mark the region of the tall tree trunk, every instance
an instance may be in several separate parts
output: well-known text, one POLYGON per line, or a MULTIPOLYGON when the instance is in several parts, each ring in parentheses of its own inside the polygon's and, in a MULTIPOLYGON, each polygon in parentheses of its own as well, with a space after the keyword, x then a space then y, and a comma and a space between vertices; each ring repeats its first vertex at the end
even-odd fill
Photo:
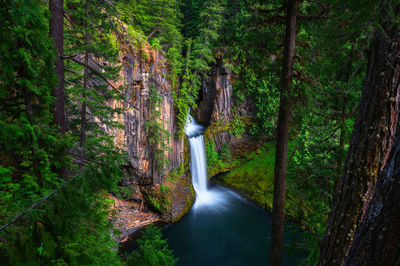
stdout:
POLYGON ((375 189, 375 193, 363 220, 356 233, 353 244, 345 261, 345 265, 400 265, 400 203, 400 170, 400 130, 397 130, 393 148, 383 172, 379 176, 375 189))
MULTIPOLYGON (((86 93, 88 89, 88 70, 85 66, 84 71, 84 81, 82 97, 83 100, 81 108, 81 130, 80 139, 81 155, 83 158, 84 154, 84 146, 86 138, 86 108, 87 110, 86 103, 86 93)), ((85 28, 86 26, 85 41, 85 48, 84 61, 85 65, 88 65, 89 55, 88 47, 89 43, 89 28, 88 30, 89 24, 88 22, 89 18, 89 10, 90 0, 86 0, 85 13, 86 17, 85 28)))
POLYGON ((58 85, 54 91, 53 96, 55 97, 54 108, 54 123, 58 126, 61 133, 65 134, 66 130, 65 107, 65 100, 64 77, 64 70, 63 49, 64 34, 63 29, 64 22, 63 17, 64 13, 63 6, 63 0, 49 0, 49 8, 51 13, 50 22, 50 35, 53 39, 57 55, 55 62, 55 72, 58 77, 58 85))
MULTIPOLYGON (((54 45, 56 52, 56 58, 54 62, 55 66, 55 72, 58 78, 58 85, 54 90, 53 95, 55 99, 53 107, 54 117, 54 122, 58 127, 59 132, 64 135, 66 131, 65 104, 65 97, 64 74, 63 46, 64 38, 64 17, 63 0, 49 0, 49 7, 51 15, 50 17, 49 26, 50 35, 54 41, 54 45)), ((65 165, 63 165, 57 170, 60 178, 65 179, 67 176, 67 169, 65 165)))
POLYGON ((284 207, 286 188, 286 170, 288 143, 289 131, 290 105, 290 94, 292 87, 293 61, 294 55, 296 32, 297 0, 288 0, 286 10, 286 21, 285 44, 282 69, 280 101, 277 134, 276 152, 275 157, 274 184, 273 209, 272 216, 271 249, 270 258, 271 256, 271 266, 281 265, 283 239, 284 217, 284 207))
MULTIPOLYGON (((328 223, 327 233, 321 244, 321 251, 318 265, 342 265, 352 243, 357 228, 363 219, 369 204, 374 194, 374 188, 378 176, 387 163, 389 154, 392 148, 398 120, 400 90, 399 85, 399 71, 400 63, 399 55, 400 51, 398 31, 391 25, 385 12, 381 16, 381 24, 385 33, 378 29, 371 45, 368 61, 368 68, 357 119, 354 128, 343 176, 339 179, 335 189, 334 200, 328 223)), ((381 4, 381 8, 388 5, 381 4)))

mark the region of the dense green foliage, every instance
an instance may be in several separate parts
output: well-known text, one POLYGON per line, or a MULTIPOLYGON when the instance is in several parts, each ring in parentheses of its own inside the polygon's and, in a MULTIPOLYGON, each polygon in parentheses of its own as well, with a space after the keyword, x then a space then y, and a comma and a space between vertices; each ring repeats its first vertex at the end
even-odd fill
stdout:
POLYGON ((160 108, 161 108, 160 103, 162 99, 159 93, 154 86, 151 86, 149 94, 149 103, 151 112, 150 113, 150 119, 146 121, 145 128, 147 134, 147 138, 150 144, 153 149, 153 155, 157 163, 156 168, 161 173, 165 166, 167 166, 169 163, 166 152, 170 150, 169 145, 169 141, 170 135, 168 130, 164 128, 164 124, 160 117, 161 113, 160 108))
MULTIPOLYGON (((236 107, 228 121, 212 121, 205 144, 210 174, 237 168, 223 178, 225 182, 246 192, 250 198, 269 209, 272 202, 273 147, 270 142, 256 152, 237 159, 226 143, 218 151, 212 137, 222 129, 236 139, 252 136, 264 143, 275 138, 279 98, 284 36, 284 7, 281 1, 193 0, 113 1, 65 0, 64 39, 67 133, 62 136, 53 123, 53 92, 58 83, 54 73, 55 52, 49 34, 49 10, 47 1, 3 0, 0 7, 0 70, 0 226, 54 191, 53 196, 27 213, 0 234, 0 262, 15 264, 93 264, 120 263, 110 231, 108 192, 116 190, 126 160, 123 152, 114 146, 114 140, 106 132, 123 127, 111 118, 122 111, 108 104, 122 98, 112 84, 119 79, 118 38, 129 40, 136 52, 146 58, 145 44, 165 53, 168 77, 173 87, 172 93, 177 121, 177 134, 182 138, 188 113, 196 108, 203 82, 218 62, 234 72, 233 93, 236 107), (68 177, 60 178, 61 169, 67 169, 68 177)), ((288 161, 288 213, 305 223, 310 232, 306 236, 311 253, 307 263, 314 264, 318 256, 318 243, 324 232, 331 203, 334 183, 342 172, 363 80, 366 72, 366 52, 375 26, 377 1, 300 1, 295 51, 293 89, 291 93, 290 149, 288 161)), ((170 136, 161 119, 161 92, 151 86, 149 96, 150 118, 146 124, 146 141, 153 149, 159 173, 169 164, 165 155, 169 148, 170 136)), ((132 260, 138 265, 171 265, 176 262, 157 228, 146 231, 132 260)), ((154 196, 148 199, 156 209, 163 211, 169 203, 165 198, 154 196)), ((169 192, 160 187, 160 196, 169 192)))
POLYGON ((155 266, 160 265, 171 266, 176 264, 178 260, 173 256, 173 252, 168 249, 168 244, 166 240, 162 239, 162 234, 160 229, 154 226, 148 226, 143 233, 142 237, 137 242, 139 246, 129 257, 127 263, 128 265, 149 266, 155 266))
MULTIPOLYGON (((67 75, 68 83, 68 112, 69 122, 67 135, 61 137, 52 122, 52 92, 56 84, 54 72, 52 41, 49 37, 48 13, 47 6, 29 1, 7 1, 7 5, 2 8, 2 57, 0 61, 2 70, 1 83, 1 133, 2 138, 1 173, 1 208, 0 223, 4 224, 33 204, 43 199, 43 204, 28 212, 8 228, 1 232, 0 261, 4 263, 37 265, 42 264, 103 264, 116 259, 117 253, 111 249, 115 244, 110 234, 112 227, 109 217, 109 203, 106 192, 114 190, 121 175, 120 165, 124 164, 125 160, 121 152, 115 149, 111 138, 105 134, 101 124, 95 121, 102 120, 107 127, 114 125, 108 118, 111 111, 104 102, 111 99, 114 93, 109 91, 104 84, 92 82, 92 86, 83 86, 83 68, 78 65, 66 65, 72 76, 67 75), (80 109, 84 101, 91 115, 86 119, 85 142, 80 142, 81 128, 80 109), (68 175, 66 180, 60 178, 58 174, 62 166, 68 168, 68 175), (72 155, 74 164, 67 155, 72 155), (53 195, 49 199, 43 198, 48 195, 53 195)), ((100 9, 92 4, 89 17, 85 15, 84 3, 70 1, 66 4, 70 8, 69 19, 75 23, 70 25, 65 35, 67 52, 73 54, 81 54, 87 48, 92 56, 113 62, 111 58, 116 56, 104 35, 98 35, 99 29, 109 32, 109 26, 100 9), (81 42, 85 32, 90 32, 90 44, 81 42)), ((106 71, 103 75, 110 78, 119 70, 105 67, 106 71)), ((95 76, 88 76, 94 82, 95 76)))
POLYGON ((51 124, 52 116, 50 108, 53 100, 51 96, 52 88, 56 83, 53 67, 54 54, 51 42, 48 38, 48 26, 45 22, 49 15, 44 8, 28 1, 7 1, 1 9, 3 20, 1 24, 1 56, 0 66, 1 70, 0 95, 1 112, 0 117, 0 146, 1 150, 0 165, 1 184, 0 199, 0 220, 2 224, 6 222, 8 218, 22 210, 58 186, 61 181, 57 176, 56 172, 61 163, 64 145, 59 139, 57 132, 51 124))

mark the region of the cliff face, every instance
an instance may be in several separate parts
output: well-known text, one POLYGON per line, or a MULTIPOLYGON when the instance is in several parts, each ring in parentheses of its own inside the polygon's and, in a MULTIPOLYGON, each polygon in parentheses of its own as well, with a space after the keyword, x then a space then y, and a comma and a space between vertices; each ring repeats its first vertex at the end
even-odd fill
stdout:
POLYGON ((126 40, 119 39, 121 52, 119 60, 122 66, 121 75, 124 79, 117 84, 124 87, 123 95, 130 103, 123 101, 114 101, 112 104, 116 107, 123 108, 123 114, 119 115, 116 119, 125 126, 125 129, 112 132, 115 136, 115 145, 124 149, 128 154, 128 159, 133 171, 132 180, 134 183, 142 185, 154 185, 162 183, 164 176, 173 169, 177 168, 183 161, 184 141, 174 137, 176 132, 176 118, 174 112, 172 94, 172 87, 167 78, 167 69, 166 60, 162 52, 153 49, 146 43, 140 51, 136 51, 126 40), (166 137, 161 137, 160 132, 153 132, 146 129, 146 125, 151 119, 155 118, 151 116, 152 108, 149 99, 150 87, 155 87, 161 97, 161 100, 156 108, 161 114, 155 119, 168 133, 166 137), (157 162, 156 149, 160 149, 162 141, 167 148, 163 148, 165 158, 170 162, 165 164, 162 170, 157 169, 157 162), (158 145, 150 144, 150 138, 157 138, 158 145), (135 109, 131 106, 135 106, 138 110, 135 109))
POLYGON ((220 62, 213 66, 212 66, 207 79, 203 80, 202 89, 199 106, 196 111, 196 117, 199 122, 203 124, 207 124, 211 122, 216 122, 219 120, 229 119, 232 113, 232 109, 234 108, 234 102, 232 98, 232 94, 233 90, 232 86, 234 77, 231 71, 220 62))
MULTIPOLYGON (((213 139, 217 151, 220 151, 223 145, 228 144, 233 156, 239 155, 244 152, 250 150, 254 141, 248 134, 244 133, 239 136, 233 134, 234 128, 238 126, 234 124, 235 118, 242 123, 245 128, 251 124, 248 115, 255 111, 251 101, 247 99, 240 105, 236 104, 233 98, 233 85, 235 78, 234 74, 222 63, 222 60, 218 60, 217 64, 212 67, 206 80, 203 80, 202 89, 200 96, 200 101, 197 109, 194 114, 198 122, 209 126, 204 134, 207 142, 213 139)), ((257 145, 252 148, 255 149, 257 145)))
POLYGON ((185 143, 183 139, 176 138, 176 117, 174 113, 171 82, 167 79, 167 61, 162 52, 152 48, 146 43, 136 50, 126 37, 118 36, 120 51, 119 59, 121 66, 121 79, 114 86, 119 87, 124 98, 120 100, 114 100, 108 103, 112 106, 123 110, 121 114, 115 114, 113 119, 124 125, 124 129, 106 129, 108 133, 115 136, 114 142, 117 147, 121 148, 127 152, 129 164, 127 174, 124 178, 124 185, 131 186, 131 190, 137 193, 131 193, 130 198, 140 201, 144 199, 147 204, 162 213, 163 220, 174 221, 189 210, 194 198, 193 189, 190 180, 190 176, 185 175, 185 169, 188 169, 187 162, 184 166, 185 143), (160 97, 155 106, 150 94, 155 89, 160 97), (161 153, 163 163, 161 168, 159 162, 161 153), (171 175, 176 176, 172 181, 171 175), (173 195, 180 195, 174 198, 173 195), (159 127, 164 130, 157 129, 159 127))
POLYGON ((212 131, 211 135, 216 145, 217 150, 220 150, 223 144, 228 143, 232 140, 232 137, 224 127, 219 127, 215 132, 214 127, 218 124, 229 124, 233 118, 233 108, 236 107, 232 97, 233 87, 233 83, 234 77, 232 72, 219 61, 216 65, 212 66, 207 79, 203 80, 202 88, 202 92, 200 95, 200 102, 195 113, 196 118, 200 123, 209 125, 208 131, 212 131))

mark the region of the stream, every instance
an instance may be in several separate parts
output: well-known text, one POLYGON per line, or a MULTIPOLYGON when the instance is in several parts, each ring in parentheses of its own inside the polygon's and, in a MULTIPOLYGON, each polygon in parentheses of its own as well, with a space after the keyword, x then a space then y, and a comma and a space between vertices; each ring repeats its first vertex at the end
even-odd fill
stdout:
MULTIPOLYGON (((197 123, 190 115, 185 131, 189 140, 191 156, 191 169, 192 181, 196 194, 196 200, 190 211, 178 223, 166 225, 163 229, 163 233, 175 255, 179 260, 178 265, 188 265, 192 266, 203 265, 268 265, 269 259, 271 223, 271 215, 259 207, 229 189, 219 186, 209 186, 207 180, 206 159, 205 155, 204 140, 202 134, 204 127, 197 123)), ((287 224, 285 228, 283 260, 283 265, 298 265, 298 260, 307 257, 307 250, 295 246, 301 241, 301 230, 297 224, 287 224)))

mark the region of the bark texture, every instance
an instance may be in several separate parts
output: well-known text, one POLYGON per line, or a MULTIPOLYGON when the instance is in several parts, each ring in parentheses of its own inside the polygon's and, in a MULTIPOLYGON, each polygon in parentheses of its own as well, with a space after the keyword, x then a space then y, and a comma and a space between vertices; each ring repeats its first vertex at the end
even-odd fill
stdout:
MULTIPOLYGON (((318 265, 342 265, 354 239, 354 235, 363 218, 375 191, 375 183, 380 173, 386 166, 390 153, 393 148, 394 138, 397 129, 400 95, 399 84, 400 51, 398 30, 387 18, 385 10, 382 10, 381 21, 385 33, 378 29, 375 34, 370 50, 367 73, 357 117, 343 174, 335 186, 334 201, 328 223, 327 233, 321 244, 321 251, 318 265)), ((382 7, 387 6, 382 3, 382 7)))
POLYGON ((273 202, 272 221, 271 244, 271 265, 276 266, 282 265, 281 259, 282 259, 283 234, 284 222, 284 207, 286 188, 286 171, 289 129, 290 107, 290 94, 292 87, 293 61, 295 47, 296 33, 296 27, 297 9, 298 5, 297 0, 287 0, 285 44, 283 59, 281 83, 282 87, 280 98, 279 116, 278 119, 276 148, 275 159, 274 182, 274 191, 273 202))
POLYGON ((63 46, 64 37, 63 27, 64 23, 63 18, 63 0, 49 0, 49 8, 51 13, 50 22, 50 36, 54 39, 54 44, 57 54, 55 62, 55 72, 58 77, 58 85, 54 91, 53 96, 55 97, 54 106, 54 121, 56 125, 58 125, 60 131, 63 135, 66 131, 65 106, 64 74, 63 46))
POLYGON ((370 266, 380 265, 384 266, 389 265, 400 265, 400 203, 400 145, 400 131, 397 130, 393 148, 385 167, 377 182, 374 196, 365 215, 364 219, 356 232, 353 244, 345 261, 345 265, 372 265, 370 266))

